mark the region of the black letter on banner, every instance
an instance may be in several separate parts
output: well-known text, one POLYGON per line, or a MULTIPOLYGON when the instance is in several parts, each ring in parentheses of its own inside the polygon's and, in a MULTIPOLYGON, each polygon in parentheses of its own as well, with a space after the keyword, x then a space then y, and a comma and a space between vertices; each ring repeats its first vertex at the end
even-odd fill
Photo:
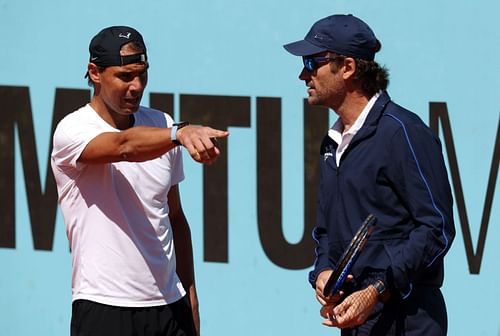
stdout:
MULTIPOLYGON (((15 183, 14 160, 15 156, 14 149, 14 128, 17 123, 25 184, 28 203, 34 248, 38 250, 52 250, 57 206, 57 192, 50 164, 50 153, 52 149, 52 139, 50 142, 45 181, 45 192, 42 192, 33 123, 29 92, 28 87, 0 87, 0 100, 5 102, 5 108, 0 113, 0 189, 2 194, 7 196, 7 202, 0 202, 0 247, 15 247, 15 183)), ((89 90, 56 89, 55 102, 50 138, 51 139, 56 125, 65 115, 89 101, 89 90)))
POLYGON ((257 98, 257 181, 258 225, 260 238, 264 251, 271 261, 281 267, 289 269, 301 269, 309 267, 314 262, 314 243, 311 237, 311 232, 315 224, 316 214, 316 192, 319 181, 319 148, 326 131, 328 123, 328 109, 311 106, 304 100, 304 219, 303 223, 304 231, 301 240, 295 244, 290 244, 284 236, 282 228, 282 209, 281 134, 281 100, 277 98, 257 98))
POLYGON ((157 93, 150 93, 150 107, 164 112, 168 114, 173 118, 174 116, 174 110, 173 112, 174 107, 173 94, 157 93))
MULTIPOLYGON (((218 141, 222 153, 216 162, 210 166, 203 166, 203 184, 204 252, 204 261, 217 262, 228 262, 228 166, 227 141, 223 139, 218 141)), ((250 127, 250 97, 213 96, 197 95, 180 95, 180 120, 186 120, 194 124, 200 124, 210 126, 218 129, 225 130, 230 126, 243 127, 250 127)))
POLYGON ((469 268, 470 274, 479 274, 483 255, 494 194, 498 172, 500 155, 500 120, 497 129, 497 133, 485 200, 478 239, 476 254, 474 251, 463 191, 459 171, 457 158, 453 140, 452 132, 446 103, 438 102, 430 102, 430 128, 439 136, 439 121, 441 120, 442 129, 447 151, 448 160, 456 201, 464 242, 469 268))
POLYGON ((18 87, 0 86, 0 101, 2 101, 3 106, 0 112, 0 193, 2 200, 0 203, 0 247, 9 248, 15 248, 15 155, 15 148, 14 129, 15 125, 16 111, 27 111, 31 114, 28 88, 22 87, 18 87))

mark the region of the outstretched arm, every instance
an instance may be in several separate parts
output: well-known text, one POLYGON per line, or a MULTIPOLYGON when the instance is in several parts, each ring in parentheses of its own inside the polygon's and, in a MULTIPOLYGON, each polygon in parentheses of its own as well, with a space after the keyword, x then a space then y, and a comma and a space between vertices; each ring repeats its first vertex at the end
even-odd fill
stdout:
MULTIPOLYGON (((106 132, 98 135, 88 143, 80 156, 79 161, 86 163, 105 163, 121 161, 145 161, 153 159, 163 154, 176 146, 171 139, 171 128, 161 128, 141 126, 133 127, 121 132, 106 132)), ((211 139, 216 138, 227 137, 229 133, 226 131, 217 130, 209 127, 189 125, 177 131, 177 139, 186 148, 193 159, 198 162, 203 163, 212 163, 218 156, 220 152, 211 139)))

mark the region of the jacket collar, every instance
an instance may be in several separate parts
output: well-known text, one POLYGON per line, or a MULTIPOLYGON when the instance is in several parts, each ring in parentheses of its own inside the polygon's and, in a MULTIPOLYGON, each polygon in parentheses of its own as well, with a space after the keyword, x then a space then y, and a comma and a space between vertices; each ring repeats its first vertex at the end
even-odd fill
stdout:
POLYGON ((387 92, 383 91, 375 102, 374 106, 370 110, 364 124, 354 137, 351 142, 352 145, 355 142, 359 141, 371 135, 375 131, 379 121, 387 105, 391 100, 391 99, 387 92))

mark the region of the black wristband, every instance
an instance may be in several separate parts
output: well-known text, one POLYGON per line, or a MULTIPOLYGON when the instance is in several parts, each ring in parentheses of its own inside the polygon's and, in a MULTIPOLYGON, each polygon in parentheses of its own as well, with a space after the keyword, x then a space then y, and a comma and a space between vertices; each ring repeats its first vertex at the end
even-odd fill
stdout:
POLYGON ((390 293, 384 282, 382 280, 378 280, 371 284, 374 286, 378 293, 378 298, 380 302, 386 302, 390 297, 390 293))

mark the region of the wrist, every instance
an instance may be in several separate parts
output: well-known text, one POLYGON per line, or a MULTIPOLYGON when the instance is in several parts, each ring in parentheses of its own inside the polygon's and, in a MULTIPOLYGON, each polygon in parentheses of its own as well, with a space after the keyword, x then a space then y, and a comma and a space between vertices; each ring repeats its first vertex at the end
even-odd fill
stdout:
POLYGON ((176 145, 181 145, 181 143, 178 139, 178 131, 182 128, 190 124, 188 123, 190 122, 181 122, 177 123, 174 123, 172 126, 171 130, 171 134, 170 138, 172 142, 176 145))
POLYGON ((377 296, 379 301, 382 302, 386 302, 390 297, 390 292, 387 287, 384 281, 380 280, 376 280, 375 282, 371 284, 377 292, 377 296))

